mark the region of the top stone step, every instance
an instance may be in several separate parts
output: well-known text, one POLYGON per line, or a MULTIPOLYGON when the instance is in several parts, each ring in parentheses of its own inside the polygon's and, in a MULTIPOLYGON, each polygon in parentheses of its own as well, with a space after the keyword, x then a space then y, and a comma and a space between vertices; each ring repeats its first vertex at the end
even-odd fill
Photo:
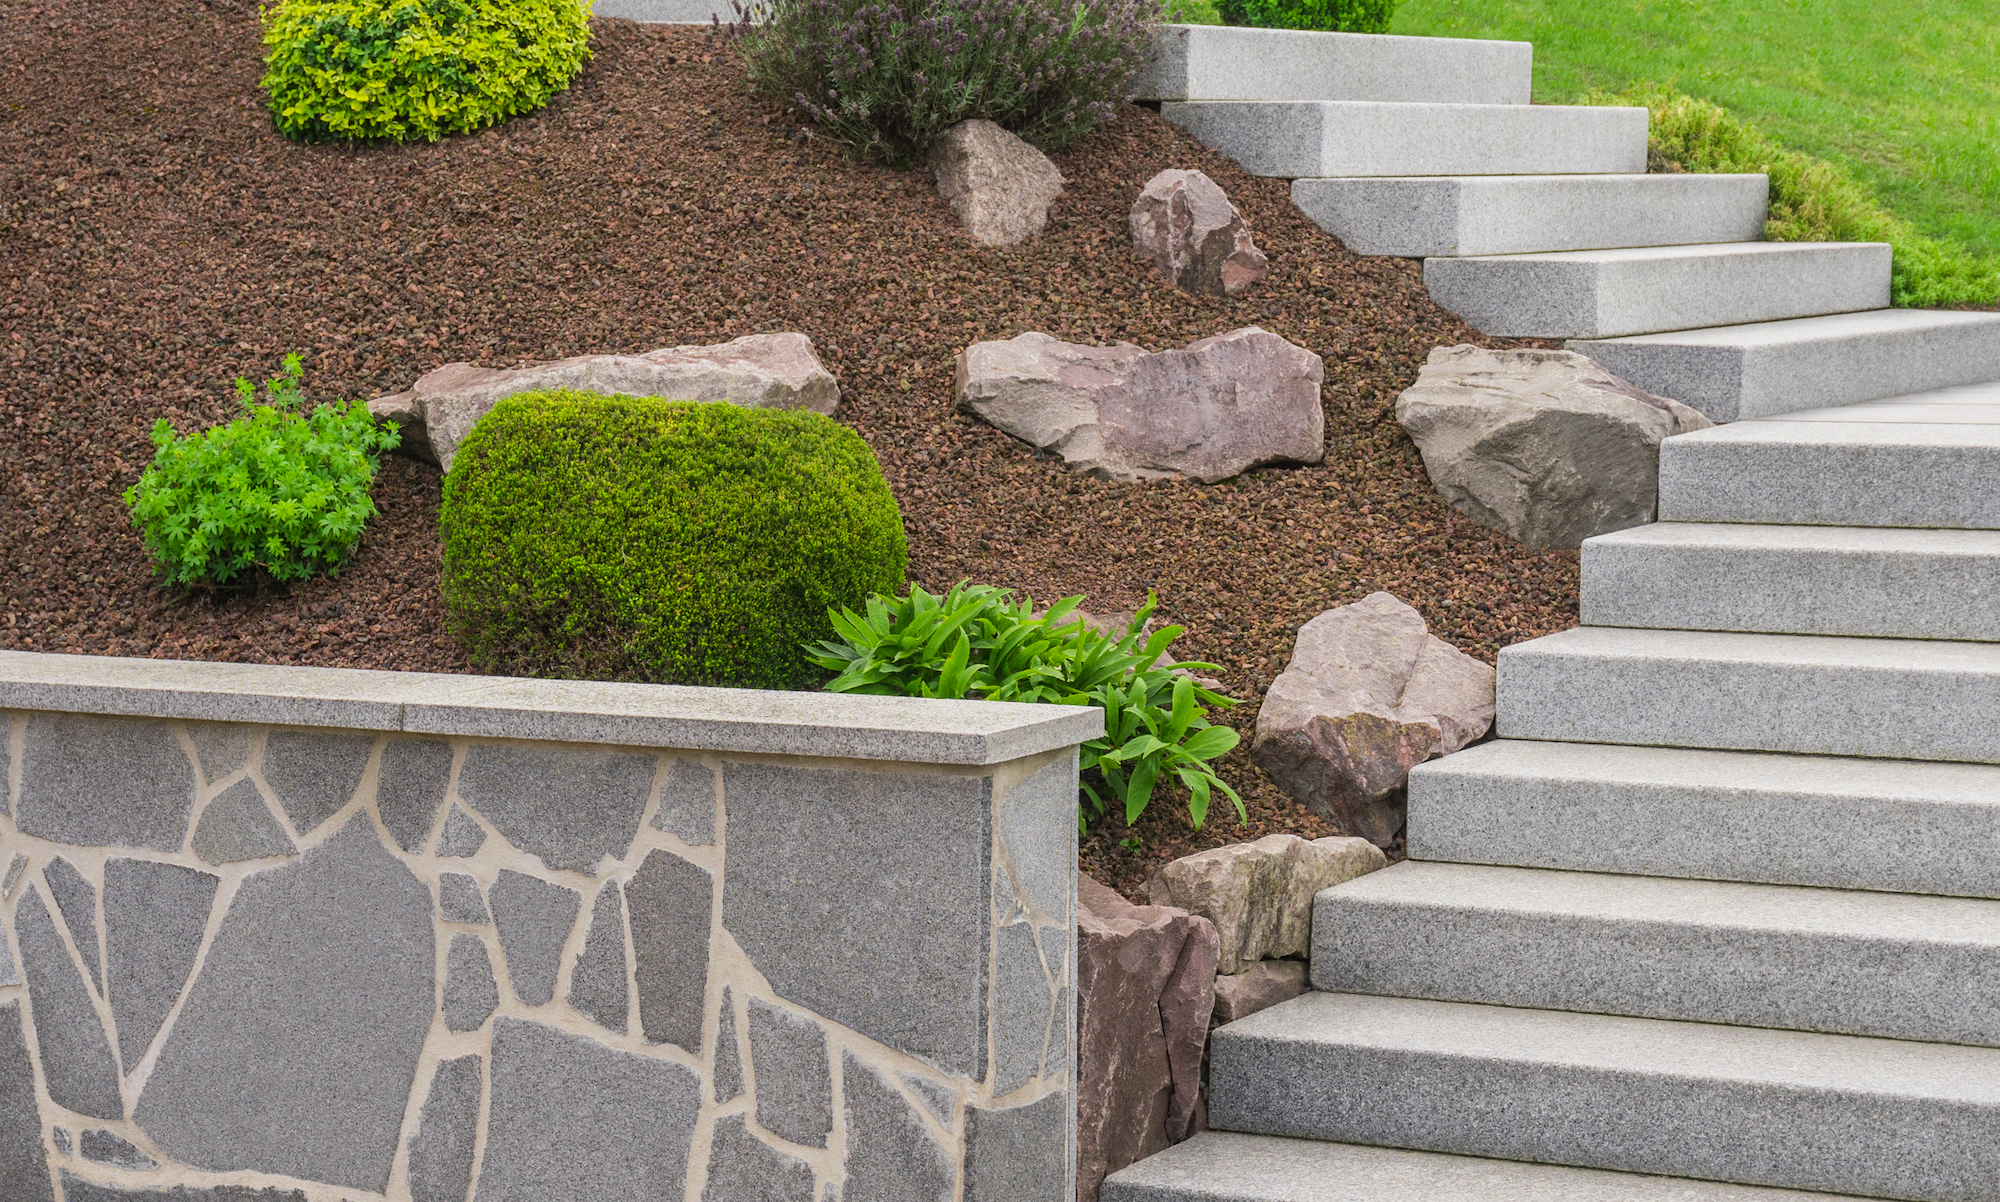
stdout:
POLYGON ((1138 99, 1150 101, 1223 100, 1294 101, 1348 100, 1420 103, 1529 104, 1532 78, 1532 43, 1194 25, 1164 25, 1156 38, 1154 63, 1134 82, 1138 99))

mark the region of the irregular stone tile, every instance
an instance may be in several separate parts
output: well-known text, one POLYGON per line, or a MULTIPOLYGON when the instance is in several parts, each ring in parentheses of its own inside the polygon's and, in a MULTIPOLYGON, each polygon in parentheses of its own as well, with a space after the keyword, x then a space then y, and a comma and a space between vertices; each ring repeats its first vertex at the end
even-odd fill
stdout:
POLYGON ((19 984, 20 980, 11 949, 7 947, 4 940, 0 940, 0 987, 10 986, 19 984))
POLYGON ((606 1202, 611 1199, 676 1198, 684 1194, 687 1160, 701 1099, 698 1076, 680 1065, 612 1050, 539 1023, 501 1017, 494 1022, 488 1131, 476 1202, 606 1202))
POLYGON ((66 1171, 61 1174, 66 1202, 308 1202, 304 1191, 234 1186, 128 1190, 85 1182, 66 1171))
POLYGON ((418 1131, 410 1138, 407 1177, 412 1202, 465 1202, 471 1183, 478 1113, 483 1088, 481 1059, 476 1054, 440 1063, 420 1115, 418 1131))
POLYGON ((27 856, 16 852, 10 861, 4 877, 0 879, 0 900, 10 897, 23 875, 28 864, 27 856))
POLYGON ((703 1202, 815 1202, 815 1173, 806 1162, 775 1150, 750 1133, 742 1116, 726 1116, 716 1120, 711 1143, 707 1178, 701 1197, 703 1202))
POLYGON ((284 807, 294 829, 306 836, 351 800, 360 784, 375 742, 375 735, 362 733, 315 731, 274 731, 268 736, 259 772, 284 807))
POLYGON ((44 866, 44 878, 59 911, 98 991, 102 996, 104 983, 96 919, 96 893, 89 881, 67 860, 57 856, 44 866))
MULTIPOLYGON (((951 1154, 937 1142, 900 1093, 876 1071, 849 1052, 843 1058, 843 1105, 846 1133, 844 1202, 951 1202, 957 1177, 951 1154)), ((1057 1161, 1064 1159, 1061 1144, 1053 1149, 1057 1161)))
POLYGON ((440 857, 459 858, 469 858, 476 855, 486 838, 485 830, 461 808, 454 805, 447 819, 434 853, 440 857))
POLYGON ((1073 921, 1072 894, 1077 851, 1075 812, 1078 794, 1076 761, 1066 757, 1011 787, 999 806, 998 827, 1014 870, 1014 884, 1049 923, 1065 927, 1073 921))
POLYGON ((712 1075, 715 1101, 719 1104, 728 1102, 740 1095, 743 1089, 742 1070, 734 1006, 730 989, 725 987, 722 994, 718 1024, 717 1044, 712 1075))
POLYGON ((241 768, 247 763, 255 727, 233 723, 188 722, 185 727, 195 745, 200 773, 203 779, 211 785, 241 768))
POLYGON ((439 876, 439 909, 444 922, 483 924, 489 922, 488 910, 476 879, 466 874, 444 873, 439 876))
POLYGON ((915 1094, 938 1121, 949 1130, 952 1124, 956 1100, 956 1091, 947 1083, 914 1074, 906 1073, 900 1075, 903 1084, 915 1094))
POLYGON ((117 1063, 87 987, 36 887, 29 885, 16 907, 15 922, 45 1083, 51 1100, 73 1112, 103 1119, 123 1119, 117 1063))
POLYGON ((757 1120, 766 1130, 798 1145, 824 1147, 832 1124, 832 1092, 826 1033, 817 1023, 753 997, 747 1002, 751 1063, 756 1083, 757 1120))
POLYGON ((477 1030, 498 1007, 499 999, 498 989, 484 941, 475 936, 460 934, 454 936, 447 953, 447 973, 444 987, 442 1012, 447 1028, 455 1033, 477 1030))
POLYGON ((118 1030, 120 1054, 125 1065, 136 1067, 180 994, 200 950, 219 882, 216 876, 181 866, 114 857, 106 862, 103 897, 108 965, 108 998, 118 1030))
POLYGON ((236 893, 136 1107, 134 1119, 169 1157, 209 1171, 256 1170, 378 1193, 386 1189, 406 1106, 435 1005, 434 930, 429 890, 382 845, 371 819, 359 814, 334 836, 295 861, 249 876, 236 893))
POLYGON ((1073 1080, 1069 1057, 1071 1016, 1075 1013, 1074 996, 1066 984, 1058 990, 1052 1014, 1046 1055, 1041 1072, 1042 1076, 1061 1081, 1073 1080))
POLYGON ((1023 923, 1001 927, 996 934, 994 1041, 997 1061, 993 1094, 1002 1096, 1027 1083, 1037 1072, 1042 1062, 1051 1009, 1051 989, 1032 929, 1023 923))
POLYGON ((404 851, 415 851, 429 835, 437 811, 446 796, 453 754, 450 743, 440 739, 398 738, 387 742, 378 771, 377 810, 383 825, 404 851))
POLYGON ((638 830, 655 775, 656 757, 616 751, 557 749, 499 743, 476 743, 469 749, 458 780, 458 795, 484 815, 513 845, 540 858, 550 869, 594 872, 603 856, 623 857, 638 830))
POLYGON ((53 1187, 41 1134, 41 1121, 36 1101, 34 1075, 22 1025, 21 1004, 17 998, 0 1005, 0 1195, 12 1202, 53 1202, 53 1187))
POLYGON ((661 804, 652 824, 654 828, 672 833, 690 845, 706 846, 714 843, 716 810, 716 772, 698 761, 677 758, 669 767, 663 785, 661 804))
POLYGON ((568 1000, 572 1006, 609 1030, 624 1033, 628 1028, 629 1014, 624 914, 617 883, 608 881, 601 886, 594 906, 589 933, 572 972, 572 985, 568 1000))
POLYGON ((82 1132, 79 1142, 81 1154, 87 1160, 136 1171, 145 1171, 157 1168, 157 1162, 138 1148, 115 1133, 107 1130, 97 1129, 82 1132))
POLYGON ((167 851, 179 850, 186 834, 196 788, 195 768, 167 721, 55 713, 34 713, 27 722, 16 825, 22 832, 56 842, 84 846, 125 846, 167 851))
POLYGON ((657 849, 649 854, 624 889, 631 921, 641 1025, 646 1039, 654 1043, 673 1043, 694 1054, 699 1054, 706 985, 714 881, 706 870, 669 853, 657 849))
POLYGON ((983 1019, 988 963, 990 778, 897 774, 731 763, 723 768, 728 827, 722 922, 779 996, 900 1051, 923 1058, 948 1075, 984 1076, 986 1035, 983 1019), (926 814, 926 834, 922 839, 888 836, 906 826, 910 814, 926 814), (924 965, 922 973, 883 971, 886 964, 924 965))
POLYGON ((58 1153, 64 1156, 69 1156, 73 1154, 71 1133, 64 1127, 58 1126, 51 1129, 52 1141, 58 1153))
POLYGON ((206 862, 217 865, 263 858, 296 855, 296 848, 253 781, 245 777, 210 801, 197 824, 190 844, 194 853, 206 862))
POLYGON ((964 1202, 1070 1202, 1071 1195, 1066 1150, 1071 1120, 1068 1092, 1059 1092, 1025 1106, 996 1110, 968 1107, 966 1118, 964 1202))
POLYGON ((821 1202, 838 1202, 838 1187, 835 1182, 829 1180, 824 1185, 820 1196, 821 1202))
POLYGON ((580 893, 510 870, 502 870, 489 892, 489 901, 515 996, 528 1005, 542 1005, 552 1000, 559 972, 561 952, 581 908, 580 893))

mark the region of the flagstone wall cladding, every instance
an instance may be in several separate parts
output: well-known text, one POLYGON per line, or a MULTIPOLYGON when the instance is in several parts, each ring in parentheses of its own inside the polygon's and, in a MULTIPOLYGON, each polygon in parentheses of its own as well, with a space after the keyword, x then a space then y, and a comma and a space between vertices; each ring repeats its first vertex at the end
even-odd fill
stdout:
POLYGON ((8 1202, 653 1202, 1067 1202, 1073 1195, 1075 744, 1096 734, 1096 711, 931 702, 93 659, 0 653, 0 731, 6 735, 0 835, 0 1198, 8 1202))

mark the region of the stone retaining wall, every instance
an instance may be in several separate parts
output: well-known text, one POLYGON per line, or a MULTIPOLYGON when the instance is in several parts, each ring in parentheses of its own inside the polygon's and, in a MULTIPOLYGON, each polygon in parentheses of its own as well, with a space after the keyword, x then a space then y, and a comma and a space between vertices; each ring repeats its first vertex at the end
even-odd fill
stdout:
POLYGON ((0 708, 8 776, 0 830, 0 1197, 9 1202, 171 1199, 175 1202, 609 1202, 668 1199, 696 1202, 1067 1202, 1074 1194, 1075 745, 1100 731, 1098 710, 0 653, 0 708))

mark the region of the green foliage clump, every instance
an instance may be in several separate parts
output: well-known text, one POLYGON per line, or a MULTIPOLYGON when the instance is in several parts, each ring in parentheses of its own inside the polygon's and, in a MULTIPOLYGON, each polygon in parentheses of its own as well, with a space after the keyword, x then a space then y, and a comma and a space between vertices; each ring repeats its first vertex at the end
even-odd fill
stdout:
POLYGON ((1127 824, 1137 822, 1162 779, 1175 778, 1189 791, 1189 813, 1197 829, 1204 823, 1214 789, 1223 792, 1247 821, 1241 798, 1209 765, 1239 743, 1236 731, 1207 721, 1207 706, 1229 707, 1237 703, 1196 683, 1188 672, 1215 669, 1214 664, 1162 662, 1165 651, 1185 630, 1173 625, 1147 635, 1144 628, 1157 603, 1151 595, 1122 634, 1106 634, 1074 614, 1081 597, 1069 597, 1036 614, 1031 600, 1012 601, 1010 590, 961 583, 942 598, 915 587, 906 598, 872 596, 861 613, 848 608, 830 615, 840 637, 806 649, 809 661, 839 674, 824 687, 840 692, 1096 706, 1105 710, 1106 735, 1081 747, 1082 791, 1100 817, 1109 798, 1122 802, 1127 824))
POLYGON ((903 585, 907 548, 900 512, 870 448, 855 432, 817 413, 597 394, 564 389, 505 398, 476 423, 457 451, 442 492, 443 592, 452 629, 480 668, 535 675, 771 688, 811 688, 822 679, 797 653, 798 644, 832 634, 827 611, 903 585))
POLYGON ((1387 32, 1399 0, 1217 0, 1216 7, 1224 25, 1323 31, 1340 31, 1377 34, 1387 32))
POLYGON ((1112 117, 1129 98, 1131 83, 1151 57, 1160 0, 747 0, 738 0, 739 19, 728 30, 740 42, 748 75, 758 90, 803 112, 824 134, 862 158, 902 168, 918 164, 947 129, 967 119, 989 119, 1048 152, 1061 149, 1112 117))
POLYGON ((1696 173, 1764 173, 1770 179, 1770 206, 1764 235, 1774 241, 1866 241, 1890 243, 1893 255, 1892 300, 1897 306, 1990 305, 2000 299, 2000 266, 1974 257, 1964 248, 1920 234, 1913 226, 1882 208, 1853 176, 1839 165, 1776 145, 1755 128, 1717 105, 1657 85, 1642 83, 1617 94, 1592 91, 1588 103, 1642 105, 1650 110, 1649 153, 1656 165, 1696 173))
POLYGON ((255 404, 256 387, 240 377, 235 384, 246 416, 191 436, 179 437, 164 418, 155 423, 151 437, 157 453, 139 481, 122 495, 162 578, 167 585, 195 587, 257 583, 260 574, 280 583, 338 571, 353 553, 364 525, 376 512, 370 493, 379 454, 395 448, 401 439, 393 423, 377 426, 362 403, 320 405, 303 414, 301 357, 288 355, 283 374, 267 382, 268 404, 255 404))
POLYGON ((308 141, 386 139, 435 141, 445 135, 472 132, 542 106, 567 86, 589 56, 588 0, 282 0, 262 12, 268 66, 263 80, 276 126, 285 136, 308 141))

